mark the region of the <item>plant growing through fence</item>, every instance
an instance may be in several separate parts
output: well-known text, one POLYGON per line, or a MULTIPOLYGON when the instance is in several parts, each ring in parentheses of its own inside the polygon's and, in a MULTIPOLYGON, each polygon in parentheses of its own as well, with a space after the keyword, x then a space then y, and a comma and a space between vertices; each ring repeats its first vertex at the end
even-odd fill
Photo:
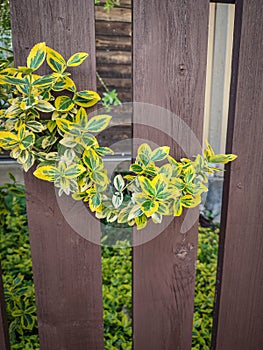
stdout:
POLYGON ((228 163, 237 157, 232 154, 216 154, 208 143, 203 156, 198 155, 192 159, 184 158, 177 162, 169 153, 170 148, 166 146, 159 147, 152 151, 148 144, 140 145, 135 163, 130 165, 130 173, 124 177, 116 175, 111 186, 103 161, 103 156, 114 153, 110 148, 100 146, 95 135, 105 129, 109 124, 111 119, 109 115, 97 115, 89 118, 86 109, 95 105, 101 99, 96 92, 89 90, 78 91, 74 82, 67 71, 68 67, 78 66, 88 57, 87 53, 81 52, 74 54, 67 61, 57 52, 42 42, 33 47, 27 59, 27 66, 15 68, 2 67, 0 74, 1 95, 5 98, 5 105, 0 114, 0 147, 10 151, 10 155, 27 171, 36 163, 38 168, 33 172, 37 178, 52 182, 59 190, 59 195, 65 194, 70 195, 76 200, 87 202, 91 211, 100 219, 104 218, 109 222, 127 223, 131 226, 136 225, 138 229, 144 228, 150 218, 155 223, 161 223, 164 215, 180 216, 184 208, 196 207, 201 201, 201 194, 206 191, 207 175, 220 170, 213 163, 228 163), (36 72, 46 60, 52 71, 50 74, 40 76, 36 72), (161 161, 167 161, 162 165, 156 165, 161 161), (63 91, 62 95, 56 96, 63 91))

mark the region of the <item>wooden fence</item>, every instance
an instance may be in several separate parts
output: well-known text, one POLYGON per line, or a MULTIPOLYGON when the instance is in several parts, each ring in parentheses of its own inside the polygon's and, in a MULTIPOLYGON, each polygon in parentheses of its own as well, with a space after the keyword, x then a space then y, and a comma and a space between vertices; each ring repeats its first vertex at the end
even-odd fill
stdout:
MULTIPOLYGON (((263 205, 262 186, 262 140, 263 128, 262 107, 263 95, 262 48, 263 32, 262 27, 263 9, 261 0, 236 0, 232 70, 227 145, 227 152, 235 153, 240 156, 227 170, 224 185, 223 208, 216 296, 214 312, 213 349, 222 350, 257 350, 263 348, 263 260, 262 209, 263 205)), ((75 233, 65 220, 59 209, 52 185, 38 180, 30 173, 25 176, 27 195, 27 204, 41 350, 84 350, 103 349, 102 287, 100 247, 85 240, 75 233)), ((204 105, 209 7, 209 0, 133 0, 133 100, 157 105, 168 109, 179 116, 194 131, 201 143, 204 105)), ((133 337, 135 350, 190 350, 191 344, 197 239, 197 225, 184 234, 180 234, 181 219, 176 218, 163 233, 153 240, 133 249, 133 337), (187 254, 178 254, 181 248, 186 248, 187 254)), ((90 52, 90 59, 73 74, 79 88, 85 87, 96 88, 94 0, 55 0, 11 0, 13 43, 16 64, 22 65, 31 47, 37 42, 46 41, 48 45, 68 56, 77 51, 84 50, 90 52)), ((134 112, 134 137, 144 137, 146 132, 149 139, 165 145, 169 143, 175 156, 180 158, 183 154, 180 148, 155 130, 138 127, 136 122, 141 117, 134 112)), ((0 292, 0 338, 1 350, 9 349, 3 299, 0 292)), ((88 226, 87 230, 99 230, 99 223, 88 226)), ((97 43, 97 48, 103 43, 101 38, 97 43)), ((190 137, 186 144, 191 145, 190 137)))

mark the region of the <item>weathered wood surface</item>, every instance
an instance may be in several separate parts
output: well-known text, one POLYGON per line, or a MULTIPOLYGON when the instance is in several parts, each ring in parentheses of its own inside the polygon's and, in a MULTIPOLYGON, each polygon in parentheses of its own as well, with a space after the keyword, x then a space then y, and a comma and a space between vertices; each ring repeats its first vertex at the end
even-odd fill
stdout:
MULTIPOLYGON (((109 88, 113 88, 117 86, 120 88, 130 88, 131 83, 131 79, 127 78, 103 78, 104 82, 107 86, 109 88)), ((101 88, 101 82, 98 83, 98 88, 101 88)))
POLYGON ((10 350, 9 335, 8 329, 8 325, 6 311, 6 306, 4 296, 4 288, 2 278, 2 273, 1 264, 0 266, 0 349, 3 350, 10 350))
POLYGON ((117 65, 111 64, 107 65, 101 65, 96 68, 101 76, 109 78, 111 77, 120 78, 130 78, 131 80, 131 65, 125 65, 119 64, 117 65))
POLYGON ((122 51, 124 52, 118 51, 97 51, 96 56, 98 65, 103 64, 125 64, 130 65, 131 63, 131 52, 122 51))
POLYGON ((127 51, 131 51, 131 38, 129 37, 122 36, 118 37, 114 36, 101 36, 97 35, 96 38, 96 49, 99 50, 115 50, 122 51, 120 50, 127 51))
MULTIPOLYGON (((167 0, 163 1, 156 0, 148 1, 133 0, 133 78, 134 100, 164 107, 176 114, 193 130, 201 143, 202 137, 202 126, 204 106, 206 71, 209 4, 208 0, 171 1, 167 0)), ((151 241, 140 246, 134 247, 133 258, 133 306, 134 350, 177 350, 191 350, 192 327, 195 280, 195 269, 197 245, 197 224, 184 234, 180 232, 182 219, 176 218, 161 234, 151 241)), ((138 126, 135 122, 151 119, 151 115, 139 114, 135 107, 133 136, 154 141, 159 145, 170 145, 172 153, 179 159, 183 153, 179 146, 166 135, 154 129, 138 126)), ((141 237, 136 231, 134 235, 135 244, 139 244, 140 238, 152 233, 146 229, 141 237)), ((191 136, 185 134, 186 142, 192 151, 198 151, 193 148, 191 136)), ((168 126, 176 135, 175 126, 172 121, 168 126)), ((164 126, 168 121, 160 117, 159 124, 164 126)))
MULTIPOLYGON (((95 6, 96 30, 96 43, 97 69, 100 75, 104 80, 110 89, 117 89, 119 99, 123 102, 131 101, 132 97, 131 96, 132 83, 131 76, 131 53, 132 47, 131 36, 132 32, 131 17, 132 17, 131 4, 131 0, 125 0, 120 2, 120 6, 115 6, 109 13, 101 6, 106 2, 100 2, 100 6, 95 6)), ((105 92, 98 81, 99 94, 105 92)))
POLYGON ((95 16, 96 20, 106 21, 117 22, 126 22, 131 23, 131 10, 129 9, 120 8, 116 7, 112 8, 109 12, 104 9, 103 7, 97 6, 95 8, 95 16))
MULTIPOLYGON (((41 350, 72 350, 103 349, 102 285, 101 268, 101 251, 99 246, 93 244, 81 237, 71 228, 62 214, 58 205, 53 185, 36 179, 30 171, 25 177, 27 196, 27 207, 36 297, 41 350)), ((96 89, 95 35, 94 20, 94 1, 68 0, 66 6, 63 0, 52 1, 46 0, 12 0, 11 4, 13 43, 16 65, 24 65, 29 49, 37 42, 44 41, 67 57, 78 51, 87 51, 90 55, 88 60, 82 65, 74 70, 73 77, 77 83, 78 89, 89 88, 96 89)), ((100 232, 100 224, 88 224, 85 225, 87 232, 100 232)))
POLYGON ((131 37, 132 31, 131 25, 130 23, 122 22, 116 22, 100 21, 96 21, 95 28, 96 26, 96 34, 100 35, 117 36, 126 36, 131 37))
POLYGON ((234 55, 232 69, 232 80, 230 100, 229 125, 227 147, 227 151, 238 154, 238 158, 231 166, 231 172, 226 171, 223 205, 220 264, 218 279, 221 280, 221 288, 217 301, 219 308, 218 322, 214 326, 219 328, 215 334, 213 349, 222 350, 230 350, 234 349, 245 350, 263 349, 263 258, 263 237, 262 233, 263 221, 262 209, 263 205, 262 186, 263 161, 262 150, 263 121, 262 117, 263 85, 263 21, 263 9, 261 0, 237 1, 234 43, 234 55))

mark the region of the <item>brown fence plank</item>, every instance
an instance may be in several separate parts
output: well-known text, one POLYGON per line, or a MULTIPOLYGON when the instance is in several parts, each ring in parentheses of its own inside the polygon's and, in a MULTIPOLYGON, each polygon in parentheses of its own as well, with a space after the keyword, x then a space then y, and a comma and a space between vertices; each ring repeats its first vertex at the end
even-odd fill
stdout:
MULTIPOLYGON (((25 176, 27 195, 27 206, 35 285, 41 350, 72 350, 103 349, 103 332, 101 274, 101 251, 99 246, 91 243, 78 235, 69 225, 62 214, 57 202, 53 185, 34 178, 31 172, 25 176)), ((94 0, 68 0, 65 5, 63 0, 52 1, 42 0, 12 0, 11 5, 13 40, 13 44, 16 64, 23 65, 30 48, 35 42, 44 41, 67 57, 78 51, 87 51, 90 55, 88 60, 81 66, 74 69, 74 78, 79 89, 85 88, 96 89, 95 35, 94 20, 94 0)), ((87 232, 100 232, 100 225, 87 222, 86 227, 87 232)))
MULTIPOLYGON (((168 109, 177 114, 193 131, 201 142, 206 70, 207 30, 208 26, 209 0, 171 1, 167 0, 163 1, 156 0, 148 1, 133 0, 133 68, 134 100, 158 105, 168 109)), ((143 245, 134 248, 133 300, 134 349, 155 350, 187 350, 191 348, 194 291, 195 285, 195 268, 197 241, 197 224, 184 234, 180 233, 181 224, 183 219, 176 218, 158 237, 143 245)), ((135 123, 133 133, 134 137, 147 138, 154 141, 160 145, 169 145, 177 159, 184 155, 179 146, 166 135, 152 129, 139 127, 135 123)), ((146 114, 138 114, 135 106, 134 123, 145 120, 146 114)), ((190 150, 193 146, 191 137, 185 135, 190 150)), ((171 123, 170 127, 176 135, 176 126, 171 123)), ((164 125, 168 121, 161 119, 160 124, 164 125)), ((151 234, 146 230, 143 235, 151 234)), ((136 242, 137 232, 133 235, 136 242)), ((194 153, 199 150, 192 148, 194 153)))
POLYGON ((223 221, 221 244, 225 251, 221 251, 220 261, 223 259, 222 274, 218 276, 221 280, 220 303, 218 298, 219 307, 218 326, 215 349, 222 350, 254 350, 263 348, 263 258, 263 239, 262 232, 263 222, 262 209, 263 205, 262 188, 262 175, 263 169, 262 146, 263 123, 262 114, 263 88, 263 48, 262 44, 263 38, 263 9, 261 0, 246 0, 236 2, 236 26, 241 22, 240 28, 236 28, 235 40, 240 40, 240 53, 234 52, 233 70, 230 107, 230 121, 227 150, 238 154, 238 158, 231 166, 231 172, 226 172, 223 211, 223 221), (241 33, 236 33, 241 27, 241 33))
POLYGON ((0 349, 3 350, 10 350, 9 336, 8 331, 8 327, 6 311, 6 306, 4 296, 4 290, 2 278, 2 274, 1 263, 0 265, 0 349))

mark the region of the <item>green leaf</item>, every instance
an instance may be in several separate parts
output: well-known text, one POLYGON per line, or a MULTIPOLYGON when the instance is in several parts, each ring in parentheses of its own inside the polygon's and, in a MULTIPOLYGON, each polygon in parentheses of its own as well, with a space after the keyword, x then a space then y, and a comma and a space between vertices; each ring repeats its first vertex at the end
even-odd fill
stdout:
POLYGON ((169 155, 170 147, 166 146, 162 146, 162 147, 157 148, 152 152, 151 157, 151 161, 160 161, 165 159, 169 155))
POLYGON ((148 194, 146 195, 155 196, 156 194, 156 190, 154 186, 151 181, 147 178, 142 176, 139 177, 139 182, 142 189, 144 193, 148 194))
POLYGON ((20 142, 21 149, 26 149, 34 144, 35 139, 35 135, 34 134, 30 132, 31 133, 27 133, 27 134, 20 142))
POLYGON ((67 66, 72 67, 78 66, 84 62, 88 56, 88 54, 84 52, 79 52, 74 54, 69 58, 69 60, 67 62, 67 66))
POLYGON ((43 63, 45 59, 46 55, 46 46, 45 42, 43 42, 36 44, 31 50, 29 55, 27 58, 27 67, 35 70, 39 68, 43 63))
POLYGON ((115 189, 116 187, 116 190, 121 192, 125 186, 125 183, 121 175, 120 174, 116 176, 115 177, 113 182, 115 189))
POLYGON ((56 110, 60 112, 66 112, 71 110, 74 106, 74 102, 67 96, 60 96, 56 98, 55 103, 56 110))
POLYGON ((84 172, 86 171, 86 168, 83 166, 79 164, 74 164, 66 168, 65 173, 64 173, 67 178, 72 179, 70 178, 75 178, 79 176, 84 172))
POLYGON ((40 132, 41 132, 46 129, 46 126, 41 123, 42 122, 33 121, 30 121, 26 122, 26 127, 32 131, 37 133, 40 132))
POLYGON ((58 170, 55 166, 48 165, 46 166, 41 166, 36 169, 33 175, 40 179, 53 182, 56 178, 60 176, 60 172, 58 170))
POLYGON ((149 145, 145 143, 143 144, 141 144, 138 149, 138 157, 142 162, 145 166, 150 162, 152 151, 149 145))
POLYGON ((137 226, 137 229, 140 230, 146 227, 148 220, 147 222, 147 218, 145 214, 144 214, 140 216, 135 218, 135 222, 137 226))
POLYGON ((82 107, 86 107, 84 108, 90 107, 94 105, 100 100, 100 96, 96 92, 88 90, 84 90, 76 93, 75 94, 73 99, 76 104, 82 107))
POLYGON ((37 79, 33 82, 33 86, 37 87, 38 88, 43 88, 51 86, 53 82, 54 82, 56 78, 53 74, 49 74, 41 77, 37 79))
POLYGON ((140 205, 135 205, 130 211, 128 217, 128 221, 129 221, 136 218, 137 217, 141 216, 143 213, 143 212, 140 207, 140 205))
POLYGON ((235 160, 237 157, 236 155, 232 154, 218 154, 209 157, 209 162, 212 163, 217 163, 226 164, 230 162, 235 160))
POLYGON ((6 149, 9 149, 13 147, 18 143, 18 139, 17 135, 14 134, 10 132, 6 131, 0 131, 0 147, 2 147, 6 149))
POLYGON ((112 203, 114 207, 115 209, 116 207, 116 209, 120 207, 123 201, 123 193, 121 192, 115 192, 115 193, 112 197, 112 203))
POLYGON ((40 100, 37 105, 36 105, 33 107, 42 112, 47 112, 45 113, 51 112, 55 110, 54 106, 52 104, 45 100, 40 100))
POLYGON ((140 165, 136 164, 131 164, 130 169, 130 171, 135 172, 133 173, 139 174, 143 172, 143 169, 140 165))
POLYGON ((111 119, 111 116, 105 115, 99 115, 94 117, 89 120, 87 126, 87 130, 90 132, 99 132, 105 129, 108 125, 111 119))
POLYGON ((48 47, 47 48, 47 62, 51 69, 54 71, 59 73, 63 73, 66 68, 66 62, 62 56, 61 54, 60 54, 56 51, 48 47))

